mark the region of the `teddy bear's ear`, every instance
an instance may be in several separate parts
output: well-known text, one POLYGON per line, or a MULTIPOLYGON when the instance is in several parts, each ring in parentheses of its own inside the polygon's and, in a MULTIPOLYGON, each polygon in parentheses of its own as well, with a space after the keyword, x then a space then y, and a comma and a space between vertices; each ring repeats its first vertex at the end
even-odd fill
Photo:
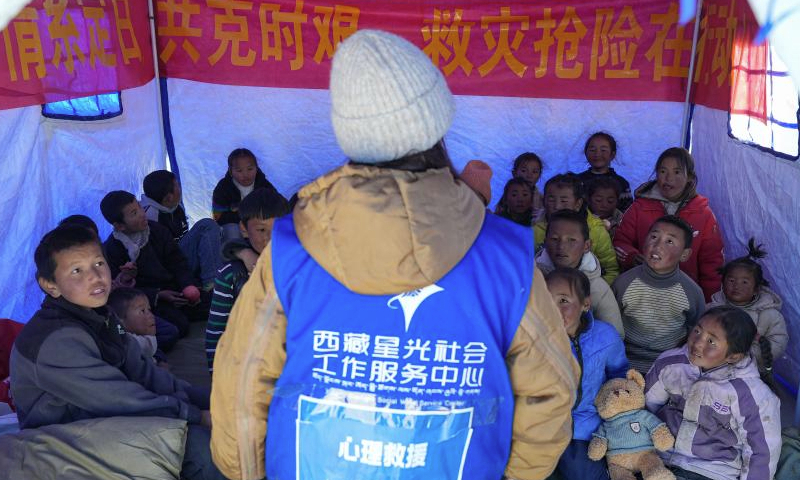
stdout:
POLYGON ((645 381, 643 376, 638 371, 634 369, 630 369, 627 373, 626 378, 633 381, 638 384, 640 388, 644 389, 645 385, 645 381))

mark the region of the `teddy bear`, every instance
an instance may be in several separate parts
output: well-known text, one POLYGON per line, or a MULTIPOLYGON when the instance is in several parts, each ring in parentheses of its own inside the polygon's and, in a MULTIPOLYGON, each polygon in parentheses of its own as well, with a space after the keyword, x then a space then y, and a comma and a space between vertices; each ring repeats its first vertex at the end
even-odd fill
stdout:
POLYGON ((645 409, 644 387, 646 381, 638 371, 632 369, 627 372, 626 378, 617 378, 607 381, 601 388, 594 402, 598 412, 604 422, 593 435, 588 450, 588 457, 596 462, 606 456, 611 480, 635 480, 635 473, 640 472, 644 480, 675 480, 675 475, 665 467, 654 449, 665 451, 673 447, 675 439, 664 422, 645 409))

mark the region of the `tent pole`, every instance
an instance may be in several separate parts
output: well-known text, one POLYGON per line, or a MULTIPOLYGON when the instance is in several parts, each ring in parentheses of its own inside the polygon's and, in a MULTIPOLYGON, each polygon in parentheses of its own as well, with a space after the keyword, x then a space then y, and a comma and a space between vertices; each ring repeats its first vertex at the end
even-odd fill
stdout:
POLYGON ((151 42, 155 83, 157 95, 156 96, 156 103, 158 118, 158 126, 159 142, 161 149, 161 156, 165 163, 166 169, 170 169, 170 163, 167 153, 164 126, 164 118, 162 108, 162 96, 158 58, 156 38, 156 32, 154 4, 154 0, 148 0, 148 12, 150 23, 151 42))
POLYGON ((678 145, 684 146, 688 146, 690 133, 689 130, 689 120, 692 88, 694 73, 696 66, 696 54, 699 34, 701 15, 703 4, 703 0, 698 0, 695 19, 692 48, 687 83, 680 135, 681 135, 678 145))

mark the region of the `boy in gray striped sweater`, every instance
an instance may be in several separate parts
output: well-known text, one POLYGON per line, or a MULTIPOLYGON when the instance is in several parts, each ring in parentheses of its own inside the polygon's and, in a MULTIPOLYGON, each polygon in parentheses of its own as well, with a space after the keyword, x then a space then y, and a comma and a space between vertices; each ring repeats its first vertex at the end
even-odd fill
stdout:
POLYGON ((643 263, 620 275, 612 285, 622 316, 625 333, 626 353, 632 367, 645 375, 652 364, 662 352, 683 345, 688 332, 702 314, 705 307, 704 295, 700 287, 689 277, 679 269, 679 264, 690 257, 693 230, 683 219, 668 214, 655 221, 648 232, 643 249, 643 263))
POLYGON ((248 279, 254 265, 245 265, 244 261, 239 259, 238 251, 242 249, 253 250, 257 256, 265 249, 271 237, 272 228, 275 218, 283 215, 288 212, 288 203, 283 197, 268 189, 261 188, 250 193, 239 203, 240 230, 244 238, 243 240, 234 240, 226 244, 222 254, 231 260, 221 266, 217 272, 205 335, 206 354, 209 372, 213 374, 213 365, 217 343, 226 329, 228 318, 240 291, 248 279))

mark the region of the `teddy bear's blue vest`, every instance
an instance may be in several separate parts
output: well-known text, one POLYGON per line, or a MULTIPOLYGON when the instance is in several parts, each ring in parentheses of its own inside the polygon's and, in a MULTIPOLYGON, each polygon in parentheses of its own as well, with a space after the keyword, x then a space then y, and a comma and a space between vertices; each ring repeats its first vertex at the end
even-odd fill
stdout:
POLYGON ((397 295, 361 295, 348 290, 322 268, 305 250, 297 238, 291 215, 275 222, 272 238, 274 284, 287 317, 286 364, 276 386, 269 412, 266 458, 267 477, 271 480, 420 479, 454 480, 461 478, 498 480, 503 474, 510 448, 514 401, 504 358, 519 325, 530 294, 533 271, 533 235, 530 231, 488 214, 478 238, 458 265, 434 285, 397 295))

